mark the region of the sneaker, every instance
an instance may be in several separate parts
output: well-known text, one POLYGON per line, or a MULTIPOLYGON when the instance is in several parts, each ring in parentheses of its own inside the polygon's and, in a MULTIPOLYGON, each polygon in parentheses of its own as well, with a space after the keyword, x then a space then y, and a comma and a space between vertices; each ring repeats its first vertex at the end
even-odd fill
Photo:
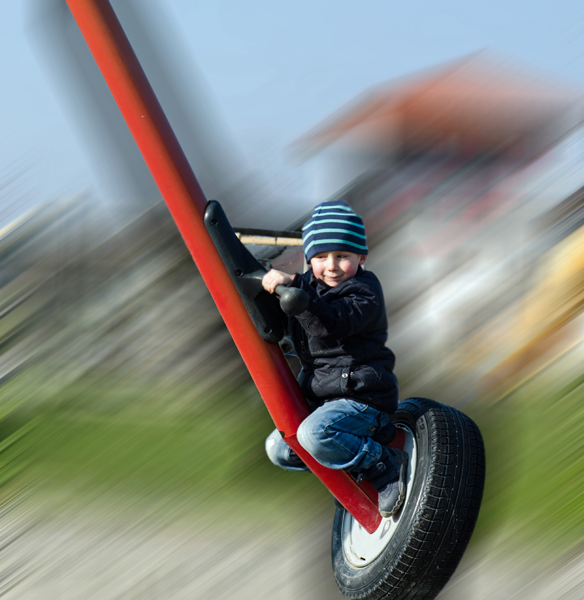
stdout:
POLYGON ((390 482, 378 491, 378 505, 381 515, 386 518, 391 516, 398 512, 402 506, 406 496, 407 487, 406 484, 408 460, 408 455, 403 451, 394 449, 395 460, 401 463, 398 477, 390 482))

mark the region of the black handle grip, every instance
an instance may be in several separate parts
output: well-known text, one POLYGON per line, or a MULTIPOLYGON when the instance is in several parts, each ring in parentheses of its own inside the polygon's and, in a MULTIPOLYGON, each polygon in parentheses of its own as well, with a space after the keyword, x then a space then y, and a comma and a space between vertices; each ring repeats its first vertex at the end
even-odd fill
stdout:
POLYGON ((284 313, 293 316, 295 316, 305 311, 309 305, 310 299, 309 295, 304 291, 298 288, 289 288, 283 285, 278 285, 275 290, 280 300, 280 306, 284 313))
MULTIPOLYGON (((279 298, 280 306, 284 313, 293 316, 297 315, 305 311, 309 304, 310 298, 306 292, 298 288, 289 288, 283 285, 278 285, 274 291, 279 298)), ((254 280, 259 283, 261 290, 261 281, 267 270, 257 270, 244 276, 248 279, 254 280)))
POLYGON ((280 308, 288 315, 294 316, 298 315, 306 310, 310 302, 310 296, 305 291, 298 288, 289 288, 284 285, 278 285, 276 288, 276 293, 280 298, 280 308))

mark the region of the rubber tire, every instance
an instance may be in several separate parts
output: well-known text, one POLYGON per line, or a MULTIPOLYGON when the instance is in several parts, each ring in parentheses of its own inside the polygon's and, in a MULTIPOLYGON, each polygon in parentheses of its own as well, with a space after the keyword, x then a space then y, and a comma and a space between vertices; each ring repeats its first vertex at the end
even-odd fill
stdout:
POLYGON ((472 420, 458 410, 424 398, 410 398, 399 403, 393 421, 407 426, 412 431, 417 449, 417 458, 414 479, 403 507, 399 525, 379 556, 369 565, 357 567, 348 561, 343 548, 342 536, 344 509, 337 509, 333 526, 332 547, 333 574, 341 593, 350 598, 368 600, 430 600, 436 597, 450 579, 458 565, 470 540, 478 516, 483 494, 485 471, 485 457, 483 441, 479 430, 472 420))

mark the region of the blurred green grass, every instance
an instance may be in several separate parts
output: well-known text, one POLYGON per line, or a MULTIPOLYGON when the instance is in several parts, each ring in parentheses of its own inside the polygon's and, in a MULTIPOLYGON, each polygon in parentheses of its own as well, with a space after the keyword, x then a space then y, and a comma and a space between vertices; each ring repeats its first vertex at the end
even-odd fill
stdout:
POLYGON ((547 372, 532 378, 511 393, 495 402, 475 404, 469 414, 481 428, 487 453, 487 478, 482 509, 473 543, 491 538, 511 552, 531 553, 541 558, 558 556, 581 544, 584 525, 584 374, 567 383, 547 372))
MULTIPOLYGON (((264 439, 274 426, 250 379, 243 378, 210 391, 187 386, 165 389, 125 382, 108 382, 106 378, 78 382, 55 395, 39 385, 35 394, 31 378, 20 375, 3 387, 3 418, 0 422, 0 479, 4 490, 28 481, 34 488, 37 501, 45 501, 56 511, 100 497, 107 498, 115 511, 165 510, 190 520, 228 515, 242 527, 277 528, 280 533, 292 532, 310 514, 333 514, 332 498, 322 485, 311 474, 285 472, 272 466, 264 454, 264 439), (17 398, 30 400, 19 405, 17 398)), ((476 401, 464 409, 482 430, 487 453, 487 480, 482 508, 472 545, 496 538, 511 552, 520 549, 542 554, 562 552, 581 543, 581 532, 584 527, 584 427, 584 375, 564 385, 548 381, 542 375, 496 402, 476 401)))
MULTIPOLYGON (((238 523, 238 528, 273 526, 281 534, 292 533, 307 510, 315 514, 333 511, 332 498, 319 481, 307 473, 291 473, 275 468, 264 454, 264 440, 273 428, 273 424, 251 381, 246 378, 199 396, 189 387, 162 390, 138 385, 106 385, 101 381, 79 383, 59 392, 58 397, 36 398, 35 410, 29 411, 25 405, 6 416, 0 424, 0 434, 6 446, 4 450, 0 447, 0 479, 4 487, 26 481, 33 485, 35 498, 57 512, 67 506, 74 507, 101 497, 118 513, 141 511, 155 516, 157 508, 189 520, 218 518, 223 513, 233 519, 245 515, 238 523)), ((13 394, 18 388, 18 382, 11 382, 13 394)))

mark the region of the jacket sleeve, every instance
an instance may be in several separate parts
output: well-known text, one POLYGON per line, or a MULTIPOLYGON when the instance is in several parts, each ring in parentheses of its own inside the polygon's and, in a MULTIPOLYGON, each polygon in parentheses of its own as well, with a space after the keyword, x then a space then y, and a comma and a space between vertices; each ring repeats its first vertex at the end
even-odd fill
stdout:
POLYGON ((304 278, 296 276, 290 287, 298 287, 309 293, 310 301, 308 308, 302 313, 295 317, 306 331, 311 335, 317 338, 344 338, 358 333, 377 321, 381 308, 381 301, 378 293, 372 286, 362 283, 356 284, 347 289, 346 293, 328 302, 318 297, 317 293, 304 278))

